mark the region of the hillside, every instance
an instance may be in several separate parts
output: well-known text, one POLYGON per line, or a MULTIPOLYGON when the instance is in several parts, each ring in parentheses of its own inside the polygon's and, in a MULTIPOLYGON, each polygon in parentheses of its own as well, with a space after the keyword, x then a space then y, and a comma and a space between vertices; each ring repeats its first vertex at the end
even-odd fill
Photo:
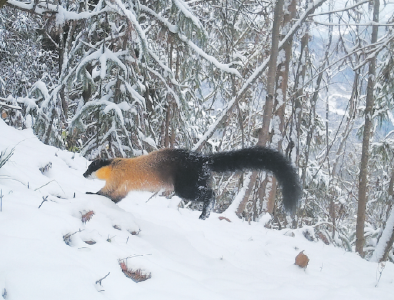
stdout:
POLYGON ((220 221, 216 213, 203 222, 197 218, 200 213, 178 208, 179 198, 168 199, 157 196, 149 200, 151 193, 131 193, 117 205, 104 197, 84 194, 88 191, 97 191, 104 182, 86 180, 82 175, 89 163, 78 155, 42 144, 30 130, 19 131, 7 126, 0 119, 0 151, 15 148, 15 152, 8 162, 0 169, 0 189, 3 196, 0 217, 0 292, 5 299, 13 300, 94 299, 161 299, 212 299, 216 300, 245 299, 358 299, 392 299, 394 287, 394 264, 387 264, 379 278, 379 265, 361 259, 356 255, 320 242, 310 242, 303 237, 301 229, 293 231, 293 237, 289 230, 276 231, 265 229, 263 222, 248 224, 228 215, 232 222, 220 221), (311 260, 305 270, 294 265, 295 256, 302 250, 311 260), (125 276, 121 268, 130 273, 139 270, 139 279, 151 278, 138 283, 125 276))

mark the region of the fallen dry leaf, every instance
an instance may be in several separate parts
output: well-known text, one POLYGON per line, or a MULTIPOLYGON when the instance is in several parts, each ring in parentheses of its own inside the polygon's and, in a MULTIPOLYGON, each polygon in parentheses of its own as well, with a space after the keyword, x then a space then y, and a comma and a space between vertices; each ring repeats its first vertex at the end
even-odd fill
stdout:
POLYGON ((92 245, 96 244, 96 242, 92 240, 87 240, 83 242, 87 243, 85 244, 92 245))
POLYGON ((296 256, 295 261, 295 265, 297 265, 302 268, 306 268, 308 264, 309 260, 308 256, 302 253, 305 251, 302 251, 296 256))
POLYGON ((217 217, 220 219, 218 220, 226 220, 227 222, 231 222, 231 220, 225 217, 221 216, 217 217))
POLYGON ((89 221, 91 221, 89 220, 93 217, 94 213, 93 211, 89 211, 84 214, 81 213, 82 215, 81 219, 83 223, 85 223, 89 221))
POLYGON ((151 278, 151 273, 147 274, 143 274, 143 272, 141 269, 133 270, 128 268, 125 262, 121 261, 119 263, 122 271, 125 275, 127 277, 131 279, 135 282, 137 283, 140 282, 147 280, 151 278))

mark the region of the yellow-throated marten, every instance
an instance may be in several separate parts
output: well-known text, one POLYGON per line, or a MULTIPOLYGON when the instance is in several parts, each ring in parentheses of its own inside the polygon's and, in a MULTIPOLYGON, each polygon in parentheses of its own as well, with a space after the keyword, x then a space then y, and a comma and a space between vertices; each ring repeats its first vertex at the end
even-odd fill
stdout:
POLYGON ((87 178, 95 178, 107 181, 105 185, 97 194, 108 197, 116 203, 122 199, 131 191, 135 190, 156 192, 162 189, 172 190, 180 197, 185 199, 203 202, 203 209, 200 219, 208 218, 216 197, 210 186, 211 172, 223 172, 241 170, 264 170, 271 171, 282 186, 284 207, 293 212, 301 195, 301 190, 295 170, 287 159, 280 153, 272 149, 261 147, 250 148, 207 155, 180 149, 164 149, 134 158, 118 158, 106 160, 97 160, 90 164, 87 170, 83 175, 87 178))

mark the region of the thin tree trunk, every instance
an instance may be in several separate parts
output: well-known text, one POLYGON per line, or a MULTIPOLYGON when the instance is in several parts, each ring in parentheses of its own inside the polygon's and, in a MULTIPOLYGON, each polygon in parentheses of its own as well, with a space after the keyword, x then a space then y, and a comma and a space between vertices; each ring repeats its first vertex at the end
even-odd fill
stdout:
MULTIPOLYGON (((177 106, 175 102, 172 102, 170 105, 172 112, 172 119, 173 119, 171 123, 171 134, 170 138, 169 143, 170 148, 174 148, 175 147, 176 131, 176 121, 175 123, 176 118, 175 117, 177 113, 177 106)), ((178 115, 179 117, 179 112, 178 115)))
POLYGON ((170 143, 169 132, 170 125, 171 107, 171 103, 167 103, 166 108, 165 128, 164 131, 164 147, 167 148, 168 148, 170 143))
MULTIPOLYGON (((329 52, 331 45, 332 41, 332 37, 330 34, 329 40, 327 45, 323 62, 319 70, 319 74, 315 86, 315 90, 311 99, 311 112, 309 118, 308 131, 306 145, 305 157, 305 161, 302 168, 302 173, 301 178, 302 186, 305 187, 306 183, 306 176, 307 172, 306 172, 308 165, 309 161, 309 157, 311 145, 312 140, 316 126, 315 121, 316 109, 316 105, 318 98, 320 90, 320 86, 323 79, 324 72, 322 71, 328 63, 329 56, 329 52)), ((332 27, 330 27, 330 31, 332 31, 332 27)))
POLYGON ((356 71, 353 83, 352 93, 349 102, 349 107, 348 112, 345 129, 343 131, 339 146, 335 156, 336 158, 333 163, 331 174, 332 177, 335 177, 337 173, 337 166, 340 160, 341 155, 345 150, 345 145, 348 137, 353 128, 354 124, 355 115, 357 110, 358 92, 359 86, 359 71, 356 71))
POLYGON ((297 72, 295 78, 294 89, 293 94, 294 92, 294 104, 293 112, 295 121, 296 135, 297 140, 296 143, 296 166, 299 166, 300 154, 300 144, 302 132, 301 131, 301 125, 303 120, 302 115, 303 117, 303 106, 302 102, 303 102, 302 98, 304 98, 304 87, 299 88, 299 85, 303 85, 306 73, 306 63, 303 62, 307 59, 308 46, 307 48, 309 38, 309 34, 306 32, 301 39, 301 45, 300 61, 297 68, 297 72))
MULTIPOLYGON (((257 146, 265 146, 269 139, 269 126, 272 118, 273 112, 274 99, 278 52, 279 48, 280 32, 280 27, 282 20, 284 0, 277 0, 275 5, 273 26, 272 35, 272 42, 269 65, 268 73, 267 86, 267 95, 264 107, 262 128, 259 130, 258 141, 257 146)), ((248 187, 246 189, 245 194, 241 202, 238 207, 236 214, 240 217, 246 206, 247 202, 255 184, 257 178, 258 172, 254 171, 251 175, 248 187)))
POLYGON ((273 26, 272 37, 272 44, 269 64, 267 84, 267 95, 264 107, 263 118, 263 122, 261 130, 259 130, 258 143, 256 143, 260 146, 265 146, 269 139, 269 128, 271 121, 273 113, 275 86, 277 66, 278 51, 278 47, 280 38, 280 27, 282 20, 284 0, 277 0, 275 6, 273 26))
POLYGON ((53 129, 53 125, 56 115, 56 110, 54 107, 52 110, 51 116, 51 120, 46 130, 45 135, 44 144, 49 145, 49 144, 51 133, 53 129))
MULTIPOLYGON (((282 51, 285 53, 282 61, 278 62, 276 78, 276 86, 278 93, 275 100, 275 110, 273 123, 273 144, 272 146, 282 153, 283 149, 283 139, 285 135, 285 111, 287 100, 287 92, 289 73, 289 66, 292 52, 293 40, 291 38, 282 51)), ((275 204, 277 185, 277 181, 274 176, 272 179, 272 185, 267 202, 267 212, 273 215, 275 204)), ((295 17, 296 11, 296 1, 292 0, 284 11, 287 11, 283 18, 283 29, 295 17)), ((285 38, 282 34, 281 39, 285 38)))
MULTIPOLYGON (((166 114, 164 126, 164 132, 163 143, 165 148, 168 148, 170 144, 170 127, 171 111, 172 107, 171 100, 168 99, 167 103, 165 107, 166 111, 166 114)), ((173 43, 171 43, 169 51, 169 59, 168 57, 169 62, 169 66, 172 71, 173 65, 173 43)), ((176 64, 176 73, 175 71, 176 77, 178 74, 178 68, 176 64)), ((178 59, 177 62, 178 64, 178 59)))
MULTIPOLYGON (((373 127, 373 122, 372 118, 374 105, 374 83, 376 71, 376 59, 374 55, 370 60, 369 65, 367 91, 366 99, 365 118, 362 147, 362 152, 360 169, 359 180, 358 208, 356 230, 356 251, 361 255, 359 256, 364 257, 364 249, 365 239, 364 232, 366 211, 367 195, 367 188, 368 178, 367 180, 368 171, 369 153, 370 139, 373 127)), ((379 14, 380 0, 374 0, 373 16, 373 20, 376 25, 379 21, 379 14)), ((374 25, 372 29, 371 45, 377 43, 378 33, 378 26, 374 25)))

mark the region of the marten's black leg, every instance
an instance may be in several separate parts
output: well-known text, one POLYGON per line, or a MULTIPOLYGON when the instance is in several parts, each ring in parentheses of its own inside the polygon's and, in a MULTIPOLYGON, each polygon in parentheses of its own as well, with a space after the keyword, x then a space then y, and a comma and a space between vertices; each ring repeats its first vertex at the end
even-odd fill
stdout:
POLYGON ((115 197, 107 193, 102 191, 103 190, 99 190, 99 191, 95 193, 91 192, 86 192, 86 194, 100 195, 108 198, 115 203, 117 203, 123 199, 124 198, 123 196, 119 196, 115 197))
POLYGON ((210 216, 210 212, 213 210, 215 203, 215 195, 213 191, 213 190, 205 188, 202 192, 201 190, 201 195, 199 199, 196 200, 198 201, 202 201, 203 203, 203 207, 202 212, 199 218, 203 220, 204 220, 210 216))

